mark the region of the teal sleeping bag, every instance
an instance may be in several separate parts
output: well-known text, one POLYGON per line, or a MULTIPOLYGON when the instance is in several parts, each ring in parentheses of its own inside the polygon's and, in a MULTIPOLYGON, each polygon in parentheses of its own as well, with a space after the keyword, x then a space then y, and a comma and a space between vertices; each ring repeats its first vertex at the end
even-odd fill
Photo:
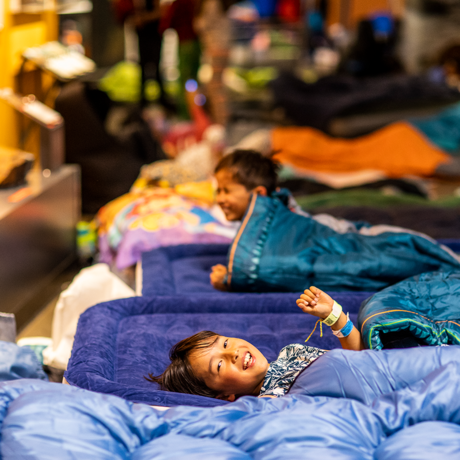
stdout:
POLYGON ((434 345, 460 344, 460 270, 455 271, 424 273, 401 282, 385 289, 363 302, 358 317, 358 322, 365 346, 371 349, 380 349, 384 347, 386 335, 392 333, 411 335, 421 344, 434 345))
POLYGON ((431 142, 451 155, 460 155, 460 103, 458 103, 434 116, 430 117, 409 120, 412 125, 423 133, 431 142))
POLYGON ((460 269, 460 262, 453 254, 431 239, 417 234, 398 232, 387 232, 372 236, 360 234, 356 232, 340 233, 310 217, 289 211, 284 201, 285 196, 281 193, 268 197, 253 195, 239 231, 229 250, 228 269, 228 285, 231 291, 252 292, 300 292, 314 284, 323 290, 342 291, 377 291, 411 276, 430 271, 460 269))

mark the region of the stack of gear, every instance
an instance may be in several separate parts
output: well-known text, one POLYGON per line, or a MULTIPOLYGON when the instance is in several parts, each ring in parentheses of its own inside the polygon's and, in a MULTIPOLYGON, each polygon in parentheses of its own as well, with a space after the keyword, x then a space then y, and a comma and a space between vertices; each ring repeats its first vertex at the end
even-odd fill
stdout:
POLYGON ((314 127, 326 133, 330 132, 330 123, 333 118, 354 113, 368 113, 391 110, 395 111, 412 107, 417 108, 443 104, 454 103, 460 99, 459 91, 451 88, 446 84, 433 81, 425 75, 398 75, 358 78, 347 75, 334 75, 323 78, 312 84, 308 84, 289 73, 281 73, 279 77, 270 83, 273 93, 276 106, 284 108, 287 116, 295 125, 314 127))

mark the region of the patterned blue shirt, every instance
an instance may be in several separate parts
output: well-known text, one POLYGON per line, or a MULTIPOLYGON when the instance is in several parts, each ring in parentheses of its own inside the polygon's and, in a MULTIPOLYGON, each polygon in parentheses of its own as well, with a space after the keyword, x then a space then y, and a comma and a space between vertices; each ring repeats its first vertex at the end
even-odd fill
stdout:
POLYGON ((270 364, 261 389, 259 396, 272 395, 278 397, 285 395, 289 390, 297 376, 314 361, 328 351, 300 344, 292 344, 283 348, 280 352, 277 359, 270 364))

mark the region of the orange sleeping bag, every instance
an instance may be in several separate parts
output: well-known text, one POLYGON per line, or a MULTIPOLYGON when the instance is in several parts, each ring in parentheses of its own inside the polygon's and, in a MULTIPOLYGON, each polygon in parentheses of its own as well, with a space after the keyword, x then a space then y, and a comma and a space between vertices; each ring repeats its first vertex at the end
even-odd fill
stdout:
POLYGON ((301 169, 325 172, 352 172, 362 170, 381 170, 390 177, 399 177, 407 175, 428 176, 432 175, 440 164, 450 162, 450 157, 441 150, 429 142, 423 135, 407 122, 396 122, 373 133, 354 139, 347 139, 333 138, 315 129, 306 127, 280 127, 272 130, 272 147, 275 152, 279 151, 275 157, 280 163, 301 169))

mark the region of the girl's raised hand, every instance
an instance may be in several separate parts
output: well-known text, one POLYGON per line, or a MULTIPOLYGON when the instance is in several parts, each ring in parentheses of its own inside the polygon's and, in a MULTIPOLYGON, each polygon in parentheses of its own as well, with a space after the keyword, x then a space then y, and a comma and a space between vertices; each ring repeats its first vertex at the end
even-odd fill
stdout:
POLYGON ((311 286, 310 289, 305 290, 303 294, 301 294, 299 299, 296 300, 296 302, 299 307, 303 312, 308 313, 321 319, 327 318, 331 312, 334 304, 334 300, 327 294, 314 286, 311 286))

